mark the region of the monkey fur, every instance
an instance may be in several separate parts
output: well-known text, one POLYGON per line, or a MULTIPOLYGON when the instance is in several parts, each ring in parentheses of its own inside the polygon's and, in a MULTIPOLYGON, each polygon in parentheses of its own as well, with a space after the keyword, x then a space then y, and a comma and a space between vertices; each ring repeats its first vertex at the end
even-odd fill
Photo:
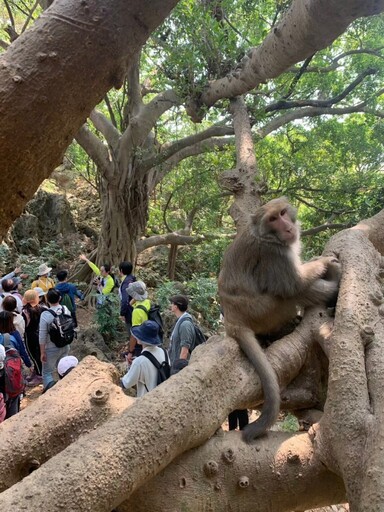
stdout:
POLYGON ((224 255, 223 263, 218 282, 219 295, 224 314, 226 334, 236 340, 258 374, 263 388, 264 400, 261 416, 243 430, 244 440, 249 442, 262 435, 276 422, 280 409, 280 392, 277 377, 263 350, 256 339, 258 335, 272 335, 277 333, 296 317, 298 307, 325 304, 337 295, 340 272, 338 261, 335 257, 322 257, 306 263, 300 263, 300 228, 296 220, 296 211, 284 196, 273 200, 260 207, 250 218, 246 228, 239 233, 224 255))

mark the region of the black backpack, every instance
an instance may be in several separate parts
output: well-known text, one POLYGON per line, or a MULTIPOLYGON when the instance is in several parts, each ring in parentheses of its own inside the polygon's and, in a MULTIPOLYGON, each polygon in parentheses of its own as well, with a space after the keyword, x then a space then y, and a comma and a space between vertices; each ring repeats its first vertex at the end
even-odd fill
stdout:
POLYGON ((164 352, 165 357, 165 361, 161 363, 148 351, 144 351, 139 355, 145 357, 156 367, 158 371, 157 378, 157 385, 159 385, 170 377, 171 370, 169 362, 169 358, 166 350, 162 347, 160 347, 164 352))
POLYGON ((159 327, 159 336, 162 341, 163 339, 164 333, 163 322, 160 311, 160 306, 157 304, 152 304, 149 310, 144 306, 142 304, 135 307, 138 309, 144 310, 147 315, 149 320, 155 321, 159 327))
POLYGON ((190 351, 191 353, 196 347, 196 346, 200 345, 206 342, 207 338, 203 333, 198 325, 196 325, 192 318, 191 318, 187 316, 180 320, 179 327, 185 321, 189 321, 193 324, 195 333, 195 337, 193 346, 190 351))
POLYGON ((56 347, 61 348, 71 343, 75 337, 75 326, 74 321, 71 315, 66 308, 62 307, 62 312, 58 314, 51 309, 46 310, 51 314, 54 318, 52 322, 49 326, 49 333, 50 339, 56 347))

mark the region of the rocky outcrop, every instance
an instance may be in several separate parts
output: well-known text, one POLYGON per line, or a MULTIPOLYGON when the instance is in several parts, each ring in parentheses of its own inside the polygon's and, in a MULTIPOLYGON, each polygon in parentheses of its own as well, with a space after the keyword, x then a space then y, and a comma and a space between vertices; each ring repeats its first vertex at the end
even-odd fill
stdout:
POLYGON ((67 236, 76 232, 75 223, 71 211, 70 205, 65 196, 61 194, 50 193, 40 190, 35 196, 27 205, 25 212, 15 221, 11 231, 11 236, 18 252, 26 254, 34 253, 38 253, 40 246, 52 240, 67 236))

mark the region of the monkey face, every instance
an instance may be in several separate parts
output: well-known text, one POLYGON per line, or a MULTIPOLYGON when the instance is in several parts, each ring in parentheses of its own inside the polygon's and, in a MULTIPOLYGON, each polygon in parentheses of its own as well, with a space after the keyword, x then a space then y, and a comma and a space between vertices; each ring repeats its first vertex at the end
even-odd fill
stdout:
POLYGON ((297 237, 297 229, 296 224, 291 218, 287 207, 283 209, 268 215, 266 221, 267 225, 268 225, 271 232, 275 233, 279 240, 286 243, 290 245, 296 241, 297 237))
POLYGON ((299 228, 296 222, 296 210, 290 205, 285 197, 283 197, 271 201, 258 209, 251 217, 252 222, 257 228, 259 235, 265 240, 272 242, 276 242, 276 240, 284 245, 292 245, 298 240, 299 232, 299 228))

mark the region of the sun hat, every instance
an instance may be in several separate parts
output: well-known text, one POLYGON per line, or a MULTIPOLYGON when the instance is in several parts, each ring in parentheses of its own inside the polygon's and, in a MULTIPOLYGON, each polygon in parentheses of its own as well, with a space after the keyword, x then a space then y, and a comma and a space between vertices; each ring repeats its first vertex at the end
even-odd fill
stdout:
POLYGON ((42 276, 49 273, 52 269, 53 268, 49 267, 44 263, 39 266, 38 273, 39 276, 42 276))
POLYGON ((6 355, 4 346, 0 344, 0 369, 3 369, 4 365, 4 362, 6 355))
POLYGON ((35 287, 34 290, 38 295, 38 297, 40 297, 45 296, 47 292, 46 292, 40 287, 35 287))
POLYGON ((137 281, 129 284, 127 288, 127 292, 133 299, 138 300, 145 300, 148 296, 145 283, 142 281, 137 281))
POLYGON ((158 334, 159 330, 159 326, 155 321, 151 320, 147 320, 138 326, 132 327, 131 331, 132 335, 140 341, 147 344, 154 345, 160 345, 161 341, 158 334))
POLYGON ((29 304, 34 307, 35 306, 39 304, 39 298, 38 294, 35 289, 30 289, 25 292, 22 301, 23 305, 29 304))
POLYGON ((61 358, 59 362, 57 367, 57 371, 60 377, 64 377, 68 372, 78 365, 79 361, 78 360, 75 356, 66 356, 62 358, 61 358))

